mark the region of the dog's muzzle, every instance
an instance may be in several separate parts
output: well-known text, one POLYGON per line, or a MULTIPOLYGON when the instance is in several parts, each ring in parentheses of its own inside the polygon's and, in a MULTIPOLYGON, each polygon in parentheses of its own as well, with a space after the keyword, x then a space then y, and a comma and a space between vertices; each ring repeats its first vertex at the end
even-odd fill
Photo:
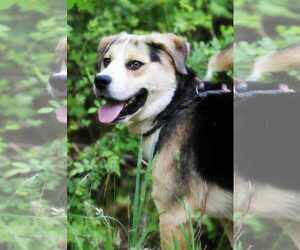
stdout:
POLYGON ((110 76, 106 75, 96 75, 95 79, 94 80, 94 84, 96 89, 100 92, 104 92, 108 86, 112 81, 112 78, 110 76))
MULTIPOLYGON (((105 94, 101 93, 101 97, 106 103, 99 108, 98 113, 98 117, 100 122, 103 123, 113 123, 118 122, 125 119, 127 117, 134 114, 142 108, 145 104, 148 96, 148 92, 146 89, 142 88, 129 98, 125 100, 120 100, 114 99, 110 97, 106 97, 105 94)), ((97 93, 96 96, 98 96, 97 93)))
MULTIPOLYGON (((67 78, 67 71, 63 71, 61 72, 55 73, 50 76, 48 86, 48 91, 51 95, 52 97, 59 98, 63 100, 66 99, 67 95, 67 84, 66 86, 67 78)), ((61 106, 56 109, 56 117, 59 122, 66 124, 67 122, 67 109, 65 106, 61 106)))
POLYGON ((66 96, 67 90, 66 82, 67 80, 67 73, 65 72, 58 72, 60 73, 55 73, 52 75, 51 76, 49 80, 49 85, 52 90, 52 92, 56 93, 60 93, 58 95, 59 97, 64 96, 66 96))

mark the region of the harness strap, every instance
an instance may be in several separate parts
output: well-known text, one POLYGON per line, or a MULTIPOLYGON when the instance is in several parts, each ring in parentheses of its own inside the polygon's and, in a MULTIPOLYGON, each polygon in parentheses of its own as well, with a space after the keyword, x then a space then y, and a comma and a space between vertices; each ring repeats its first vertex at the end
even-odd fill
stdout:
POLYGON ((141 135, 144 137, 147 137, 153 134, 156 130, 160 128, 160 126, 156 125, 154 126, 149 130, 141 135))
MULTIPOLYGON (((233 91, 231 90, 230 90, 227 84, 216 84, 210 81, 203 81, 197 78, 195 78, 196 85, 195 90, 195 98, 201 97, 199 98, 204 98, 210 95, 217 95, 227 93, 233 91)), ((147 137, 151 135, 158 129, 164 125, 160 124, 161 123, 154 125, 151 129, 146 132, 142 134, 142 136, 147 137)))
POLYGON ((235 85, 234 91, 236 97, 248 97, 258 95, 270 95, 286 93, 291 93, 296 91, 292 89, 286 84, 279 84, 269 83, 271 84, 252 82, 246 82, 235 85))
POLYGON ((200 97, 206 97, 209 95, 217 94, 221 94, 230 92, 232 91, 228 88, 227 84, 215 84, 209 81, 200 81, 197 85, 195 91, 196 91, 196 95, 200 97))

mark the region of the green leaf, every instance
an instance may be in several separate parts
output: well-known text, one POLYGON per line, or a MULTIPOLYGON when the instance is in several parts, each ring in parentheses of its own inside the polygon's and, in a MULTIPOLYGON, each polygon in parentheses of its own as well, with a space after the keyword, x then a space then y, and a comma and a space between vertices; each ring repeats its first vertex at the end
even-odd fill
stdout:
POLYGON ((88 113, 91 114, 93 114, 97 112, 98 108, 94 107, 92 107, 88 109, 88 113))
POLYGON ((38 110, 39 115, 40 114, 45 114, 50 113, 54 111, 54 108, 50 107, 45 107, 38 110))

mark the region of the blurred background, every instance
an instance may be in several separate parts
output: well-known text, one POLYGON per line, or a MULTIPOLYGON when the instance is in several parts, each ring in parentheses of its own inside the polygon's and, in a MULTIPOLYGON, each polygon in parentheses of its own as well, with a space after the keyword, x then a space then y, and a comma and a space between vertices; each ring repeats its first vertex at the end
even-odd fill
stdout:
MULTIPOLYGON (((238 79, 245 79, 251 72, 254 63, 259 57, 264 56, 272 52, 287 48, 287 47, 292 46, 299 45, 300 41, 300 19, 299 14, 300 6, 298 0, 289 0, 285 1, 275 0, 268 0, 264 1, 260 0, 251 1, 247 0, 234 0, 234 21, 235 47, 234 75, 238 79)), ((271 74, 272 72, 263 75, 261 81, 285 81, 290 84, 296 84, 300 81, 296 71, 289 70, 288 75, 292 78, 281 79, 285 74, 283 72, 280 79, 280 74, 271 74)), ((288 73, 286 68, 285 72, 288 73)))
MULTIPOLYGON (((188 60, 188 65, 196 71, 199 77, 203 77, 206 70, 208 58, 233 41, 233 22, 232 18, 233 4, 231 0, 150 0, 92 1, 70 0, 68 4, 68 24, 70 29, 68 35, 69 50, 68 55, 68 148, 69 152, 68 169, 69 178, 68 185, 69 227, 69 249, 159 249, 158 215, 150 196, 151 188, 151 172, 146 163, 138 161, 139 143, 140 138, 130 136, 126 128, 120 124, 114 127, 102 127, 98 121, 96 112, 101 103, 95 99, 91 90, 96 69, 98 43, 103 36, 109 35, 125 31, 129 33, 142 34, 155 31, 164 32, 173 32, 187 38, 192 47, 191 55, 188 60)), ((200 229, 195 229, 195 238, 190 242, 201 242, 200 246, 192 246, 191 249, 228 249, 228 245, 222 233, 210 219, 204 217, 205 225, 200 229)))
POLYGON ((64 249, 66 245, 66 137, 66 125, 57 122, 55 110, 66 103, 66 100, 59 100, 51 96, 47 89, 49 77, 55 69, 56 60, 55 53, 55 47, 61 37, 66 36, 67 29, 66 22, 66 2, 57 0, 50 1, 20 0, 2 0, 0 4, 0 125, 0 250, 29 249, 33 250, 50 249, 64 249))
MULTIPOLYGON (((279 89, 279 83, 299 92, 300 82, 299 54, 298 56, 298 64, 291 67, 282 67, 289 64, 289 59, 294 55, 291 53, 280 62, 275 58, 271 60, 264 66, 260 65, 261 74, 255 79, 251 78, 255 63, 262 60, 263 57, 269 56, 273 53, 286 50, 289 48, 300 48, 300 15, 299 17, 300 6, 299 1, 291 0, 284 1, 276 0, 234 0, 234 27, 235 39, 234 74, 235 84, 239 83, 246 80, 253 81, 252 83, 263 84, 270 90, 279 89), (271 64, 280 66, 270 67, 271 64)), ((273 220, 258 218, 252 215, 239 211, 235 211, 234 217, 236 238, 235 239, 235 249, 260 249, 264 250, 269 249, 298 249, 282 230, 274 220, 278 219, 274 214, 269 213, 269 217, 273 220)), ((266 175, 269 182, 277 180, 277 186, 284 190, 286 183, 293 183, 293 178, 300 179, 299 170, 296 169, 292 170, 283 165, 281 171, 286 174, 278 174, 280 171, 270 164, 261 169, 255 166, 247 167, 237 164, 235 160, 235 172, 244 173, 246 178, 248 173, 253 173, 250 180, 254 182, 261 180, 266 175)), ((259 134, 259 130, 264 126, 271 131, 276 126, 268 121, 268 117, 261 117, 257 116, 257 120, 261 125, 256 127, 257 134, 259 134)), ((253 152, 242 152, 238 150, 239 145, 234 143, 235 148, 234 151, 235 159, 243 159, 243 155, 251 154, 253 152)), ((284 117, 282 110, 274 111, 280 119, 284 121, 289 126, 291 122, 284 117)), ((235 122, 242 121, 247 116, 245 115, 234 111, 234 116, 235 122)), ((253 132, 253 137, 257 141, 257 145, 263 145, 264 141, 259 138, 253 132)), ((245 138, 235 128, 234 133, 234 138, 245 138)), ((286 152, 293 150, 291 144, 284 144, 286 152)), ((291 221, 289 225, 291 227, 296 221, 295 226, 300 226, 299 222, 295 217, 295 221, 291 221)), ((283 137, 286 130, 284 125, 279 132, 283 137)), ((272 152, 272 148, 267 148, 263 153, 272 152)), ((239 192, 239 188, 235 184, 235 195, 239 192)), ((295 197, 299 196, 299 189, 294 191, 295 197)), ((238 141, 246 145, 250 143, 244 140, 238 141)), ((292 159, 286 165, 292 164, 292 159)), ((271 204, 275 207, 281 204, 271 204)), ((238 105, 235 103, 235 111, 238 105)), ((273 144, 275 144, 276 138, 275 137, 273 144)), ((295 163, 296 167, 300 163, 295 163)))

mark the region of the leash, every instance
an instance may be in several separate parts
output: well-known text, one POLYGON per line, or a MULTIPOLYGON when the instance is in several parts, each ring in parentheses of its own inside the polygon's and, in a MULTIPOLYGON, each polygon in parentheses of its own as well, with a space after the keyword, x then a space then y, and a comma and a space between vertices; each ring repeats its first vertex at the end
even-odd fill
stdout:
MULTIPOLYGON (((212 81, 207 81, 201 80, 197 78, 194 78, 196 85, 194 89, 194 94, 195 98, 205 98, 212 95, 220 95, 228 93, 233 93, 233 96, 239 98, 245 98, 258 95, 273 95, 287 93, 292 93, 297 92, 286 84, 281 83, 279 84, 269 83, 247 82, 241 82, 236 84, 216 83, 212 81)), ((154 133, 158 129, 164 125, 161 123, 156 123, 151 129, 141 135, 147 137, 154 133)), ((185 109, 189 105, 185 104, 185 109)), ((190 101, 191 102, 193 101, 193 97, 190 101)))
MULTIPOLYGON (((196 84, 196 87, 191 91, 194 91, 194 94, 192 94, 193 97, 198 98, 205 98, 211 95, 218 95, 233 92, 229 88, 227 84, 217 84, 210 81, 203 81, 197 78, 193 78, 196 84)), ((161 128, 164 124, 165 123, 156 123, 151 129, 146 132, 142 134, 142 136, 147 137, 153 134, 157 129, 161 128)), ((188 102, 182 105, 181 104, 181 108, 187 108, 189 105, 189 103, 193 102, 194 98, 190 98, 192 99, 188 102)))
POLYGON ((249 97, 257 95, 270 95, 286 93, 291 93, 295 92, 295 90, 291 88, 287 84, 279 83, 281 84, 267 83, 247 82, 242 82, 244 83, 239 83, 235 85, 234 90, 235 96, 240 97, 249 97))
POLYGON ((228 84, 224 84, 214 83, 210 81, 204 81, 198 80, 199 82, 195 88, 196 96, 201 97, 206 97, 209 95, 215 95, 222 94, 230 92, 233 92, 235 97, 248 97, 258 95, 270 95, 286 93, 293 93, 297 91, 292 88, 287 84, 281 83, 277 84, 271 83, 245 82, 238 83, 228 87, 228 84))
POLYGON ((147 137, 151 135, 158 129, 162 126, 160 125, 156 125, 151 128, 151 129, 141 135, 144 137, 147 137))
POLYGON ((217 95, 231 92, 232 90, 229 89, 227 84, 222 84, 224 83, 218 84, 216 84, 210 81, 203 81, 199 80, 199 82, 195 88, 196 96, 201 97, 206 97, 210 95, 217 95))

